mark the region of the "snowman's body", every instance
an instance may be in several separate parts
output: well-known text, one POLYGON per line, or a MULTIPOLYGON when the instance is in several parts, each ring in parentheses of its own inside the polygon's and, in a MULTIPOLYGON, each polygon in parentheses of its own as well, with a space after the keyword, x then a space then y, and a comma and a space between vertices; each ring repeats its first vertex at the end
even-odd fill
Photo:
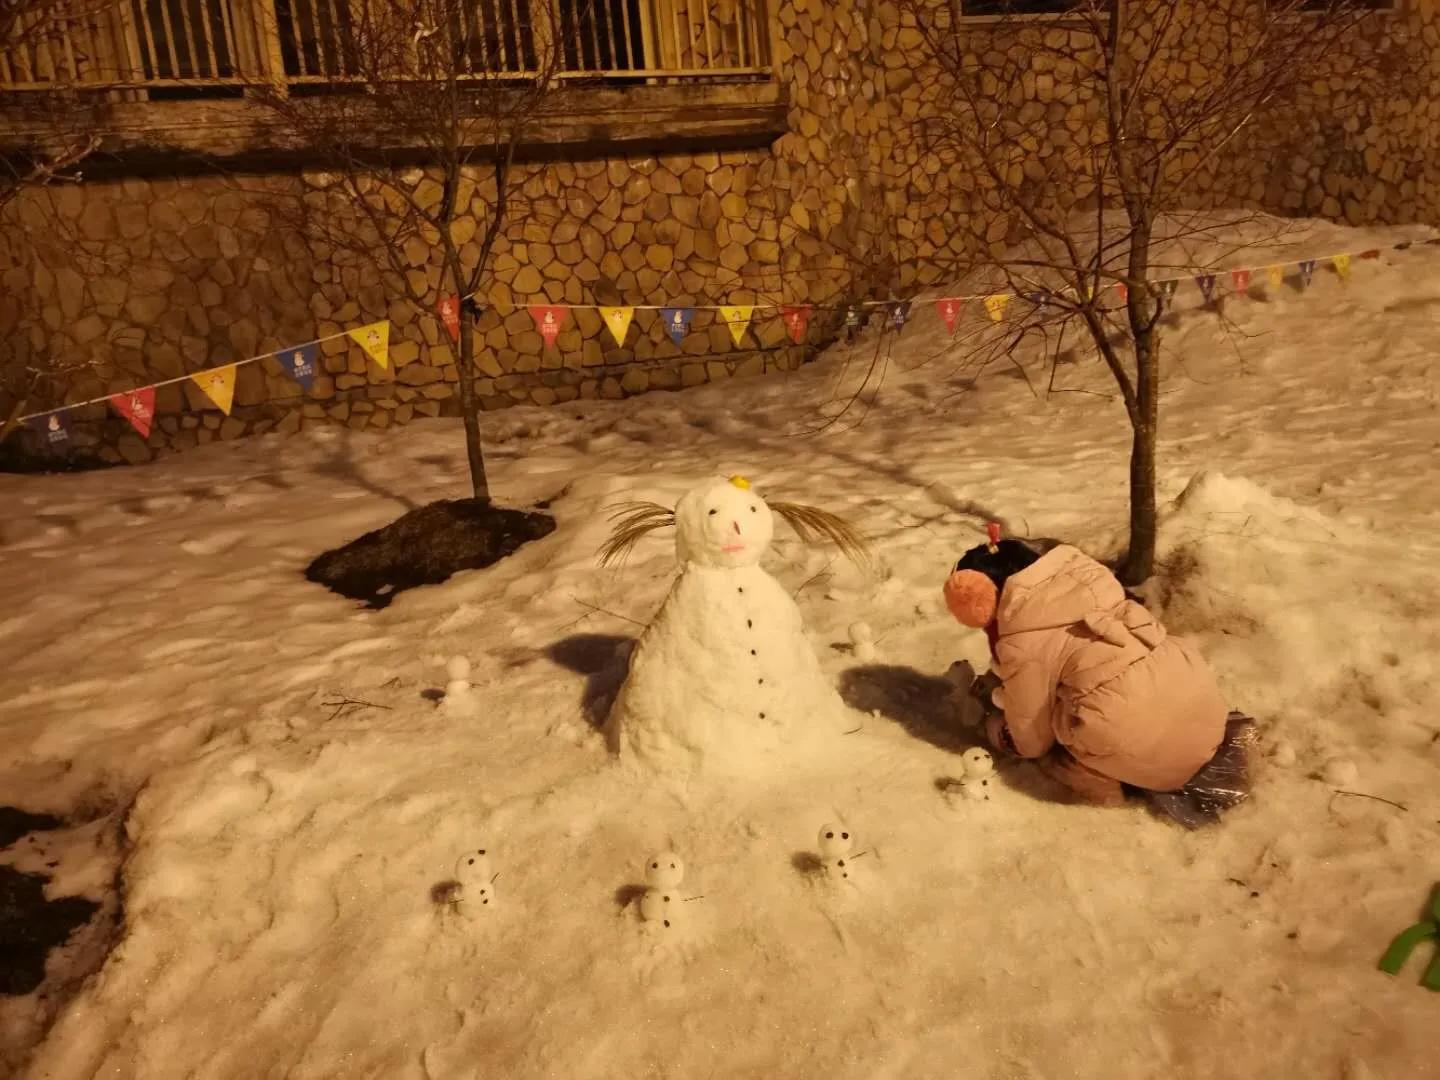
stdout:
POLYGON ((769 508, 747 489, 720 480, 685 496, 676 510, 680 572, 661 608, 640 639, 607 725, 612 747, 622 755, 663 770, 755 773, 810 749, 839 730, 844 707, 806 637, 800 612, 789 593, 757 564, 773 530, 769 508))

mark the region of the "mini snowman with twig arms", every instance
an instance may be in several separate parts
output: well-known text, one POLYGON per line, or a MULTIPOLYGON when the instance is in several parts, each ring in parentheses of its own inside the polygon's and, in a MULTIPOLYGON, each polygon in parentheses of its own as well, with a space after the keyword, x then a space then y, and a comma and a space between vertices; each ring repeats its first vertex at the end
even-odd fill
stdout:
POLYGON ((709 481, 685 494, 672 511, 653 503, 629 503, 619 508, 615 530, 601 552, 602 565, 623 558, 646 533, 674 525, 679 574, 659 611, 640 638, 606 724, 610 746, 621 756, 664 772, 706 771, 751 774, 814 749, 816 741, 844 731, 845 708, 805 635, 801 614, 790 594, 759 565, 773 538, 775 513, 784 518, 804 541, 828 538, 859 564, 866 554, 865 544, 846 521, 813 507, 763 500, 742 476, 709 481))

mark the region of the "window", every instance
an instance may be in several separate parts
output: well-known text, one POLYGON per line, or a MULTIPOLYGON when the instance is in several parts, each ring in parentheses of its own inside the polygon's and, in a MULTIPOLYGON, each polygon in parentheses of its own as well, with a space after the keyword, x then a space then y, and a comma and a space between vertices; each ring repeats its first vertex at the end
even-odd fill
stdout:
POLYGON ((1066 14, 1078 6, 1077 0, 961 0, 961 14, 965 17, 989 17, 1013 15, 1055 15, 1066 14))

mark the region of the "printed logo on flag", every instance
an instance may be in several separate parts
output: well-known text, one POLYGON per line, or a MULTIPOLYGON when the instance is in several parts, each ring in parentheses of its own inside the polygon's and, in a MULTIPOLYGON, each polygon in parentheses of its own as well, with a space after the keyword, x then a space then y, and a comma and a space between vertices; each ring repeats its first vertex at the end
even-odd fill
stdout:
POLYGON ((1213 298, 1215 289, 1216 275, 1212 274, 1198 275, 1195 280, 1207 304, 1211 302, 1213 298))
POLYGON ((962 306, 962 300, 957 298, 943 298, 935 301, 937 311, 942 319, 948 332, 953 336, 962 306))
POLYGON ((274 355, 286 374, 306 390, 312 389, 317 373, 316 362, 318 347, 314 342, 274 355))
POLYGON ((1011 297, 1007 294, 993 294, 985 297, 984 304, 991 319, 997 323, 1001 320, 1011 297))
POLYGON ((437 303, 437 310, 447 330, 454 341, 458 342, 460 334, 459 305, 459 298, 452 294, 441 298, 437 303))
POLYGON ((49 448, 62 447, 72 440, 70 417, 63 411, 38 417, 34 417, 27 421, 27 425, 37 432, 49 448))
POLYGON ((567 309, 555 306, 530 306, 528 310, 536 324, 538 330, 546 347, 553 347, 563 326, 567 309))
POLYGON ((782 317, 790 337, 795 344, 802 344, 805 337, 812 311, 812 307, 808 305, 793 305, 782 308, 782 317))
POLYGON ((692 308, 663 308, 661 314, 666 329, 675 345, 680 346, 688 332, 694 313, 692 308))
POLYGON ((1231 271, 1232 282, 1236 291, 1242 293, 1246 292, 1250 287, 1252 275, 1250 269, 1235 269, 1231 271))
POLYGON ((1308 286, 1311 282, 1316 265, 1316 260, 1304 260, 1299 263, 1300 274, 1304 284, 1308 286))
POLYGON ((155 386, 148 386, 124 393, 111 395, 108 399, 117 412, 129 421, 142 438, 149 438, 154 418, 155 386))
POLYGON ((1159 282, 1160 289, 1160 293, 1167 301, 1172 300, 1177 290, 1179 282, 1176 278, 1159 282))

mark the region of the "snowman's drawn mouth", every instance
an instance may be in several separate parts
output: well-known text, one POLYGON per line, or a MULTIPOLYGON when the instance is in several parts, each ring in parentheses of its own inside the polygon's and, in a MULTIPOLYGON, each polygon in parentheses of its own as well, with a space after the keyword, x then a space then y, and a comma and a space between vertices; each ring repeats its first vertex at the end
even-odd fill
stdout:
POLYGON ((746 545, 738 543, 723 546, 721 550, 725 553, 736 553, 744 550, 746 545))

